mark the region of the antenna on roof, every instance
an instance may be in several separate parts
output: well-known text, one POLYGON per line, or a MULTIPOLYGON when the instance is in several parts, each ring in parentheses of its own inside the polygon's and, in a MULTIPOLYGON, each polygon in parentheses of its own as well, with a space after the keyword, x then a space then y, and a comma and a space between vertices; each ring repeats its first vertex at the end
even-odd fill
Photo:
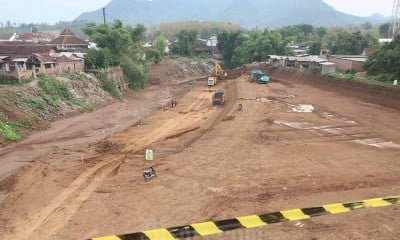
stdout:
POLYGON ((106 25, 106 10, 107 9, 103 8, 103 24, 106 25))

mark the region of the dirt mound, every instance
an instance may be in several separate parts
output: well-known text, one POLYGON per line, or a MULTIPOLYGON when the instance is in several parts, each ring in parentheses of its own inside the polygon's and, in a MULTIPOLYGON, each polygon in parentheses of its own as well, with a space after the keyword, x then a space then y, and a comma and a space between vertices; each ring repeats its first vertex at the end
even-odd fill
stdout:
POLYGON ((49 84, 55 89, 46 92, 40 87, 37 79, 25 85, 13 86, 2 86, 0 89, 0 123, 2 124, 0 128, 0 145, 5 145, 12 141, 17 141, 34 130, 38 130, 46 128, 50 122, 66 117, 72 116, 84 112, 90 111, 97 107, 109 102, 113 99, 110 95, 102 89, 98 79, 91 75, 80 73, 81 74, 73 73, 75 74, 65 75, 52 79, 49 84), (71 97, 64 98, 65 95, 59 93, 61 86, 66 86, 71 97), (65 85, 58 85, 61 83, 65 85))
POLYGON ((184 58, 180 58, 176 59, 166 59, 161 62, 157 64, 152 65, 150 69, 150 84, 178 84, 184 81, 200 78, 210 75, 214 70, 214 62, 210 60, 196 60, 184 58))
POLYGON ((323 76, 319 74, 309 73, 291 69, 281 69, 271 68, 267 71, 271 74, 273 80, 285 83, 295 82, 308 84, 321 89, 337 92, 344 96, 355 97, 368 102, 400 110, 400 88, 382 86, 342 79, 337 79, 326 76, 323 76))

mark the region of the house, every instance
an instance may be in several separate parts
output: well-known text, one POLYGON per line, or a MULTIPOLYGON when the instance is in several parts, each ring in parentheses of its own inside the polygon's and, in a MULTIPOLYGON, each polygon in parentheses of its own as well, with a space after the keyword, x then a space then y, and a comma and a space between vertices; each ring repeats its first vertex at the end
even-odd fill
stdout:
POLYGON ((0 42, 10 42, 15 41, 15 39, 19 36, 15 33, 0 33, 0 42))
POLYGON ((47 44, 50 46, 53 46, 59 52, 86 52, 89 47, 89 43, 75 36, 73 32, 70 29, 66 28, 57 38, 47 44))
POLYGON ((368 58, 367 56, 359 55, 330 55, 328 58, 329 62, 337 64, 336 65, 338 70, 343 71, 348 71, 363 72, 365 71, 362 66, 362 65, 368 58))
POLYGON ((213 36, 208 39, 207 40, 207 46, 210 47, 217 47, 218 41, 218 40, 217 36, 213 36))
POLYGON ((208 40, 198 38, 195 43, 196 53, 199 54, 211 54, 212 52, 212 50, 210 46, 208 46, 208 40))
POLYGON ((55 53, 51 55, 55 60, 59 69, 64 72, 69 72, 84 71, 84 66, 85 68, 84 61, 84 55, 77 54, 73 53, 61 52, 63 53, 55 53))
POLYGON ((320 67, 322 63, 327 62, 327 59, 322 58, 319 56, 315 56, 304 54, 306 55, 294 56, 284 56, 268 55, 267 58, 268 59, 267 63, 272 65, 284 67, 289 67, 306 69, 314 67, 320 67))
POLYGON ((20 34, 16 37, 14 41, 20 42, 33 43, 46 43, 51 41, 55 37, 50 34, 43 33, 39 32, 32 32, 30 33, 26 33, 20 34))

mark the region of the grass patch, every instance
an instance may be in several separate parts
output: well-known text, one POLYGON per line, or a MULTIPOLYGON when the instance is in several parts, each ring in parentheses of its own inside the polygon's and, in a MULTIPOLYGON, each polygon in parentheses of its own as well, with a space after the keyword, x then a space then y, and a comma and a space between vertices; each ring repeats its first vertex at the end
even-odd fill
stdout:
POLYGON ((332 78, 344 79, 355 80, 357 79, 356 75, 353 73, 346 73, 336 72, 332 72, 334 73, 329 73, 328 76, 332 78))
POLYGON ((100 82, 102 88, 106 91, 110 93, 113 97, 117 99, 121 99, 121 94, 119 90, 118 89, 117 85, 114 80, 110 79, 104 71, 100 71, 95 73, 100 82))
POLYGON ((17 132, 15 128, 5 123, 1 122, 0 123, 0 133, 9 141, 17 141, 21 140, 21 137, 17 132))

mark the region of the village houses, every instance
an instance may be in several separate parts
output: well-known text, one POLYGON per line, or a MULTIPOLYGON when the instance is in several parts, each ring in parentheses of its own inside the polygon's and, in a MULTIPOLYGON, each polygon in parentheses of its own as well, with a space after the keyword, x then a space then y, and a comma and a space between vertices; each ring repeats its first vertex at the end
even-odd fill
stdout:
POLYGON ((15 38, 10 37, 11 41, 4 41, 0 42, 0 80, 15 80, 19 81, 32 76, 35 77, 39 74, 58 74, 65 72, 84 71, 84 55, 88 48, 89 44, 83 40, 75 36, 69 29, 65 29, 58 37, 54 39, 44 38, 45 34, 34 33, 24 34, 13 37, 15 38), (24 36, 24 41, 21 40, 21 36, 24 36), (40 41, 35 41, 39 39, 40 37, 40 41))

